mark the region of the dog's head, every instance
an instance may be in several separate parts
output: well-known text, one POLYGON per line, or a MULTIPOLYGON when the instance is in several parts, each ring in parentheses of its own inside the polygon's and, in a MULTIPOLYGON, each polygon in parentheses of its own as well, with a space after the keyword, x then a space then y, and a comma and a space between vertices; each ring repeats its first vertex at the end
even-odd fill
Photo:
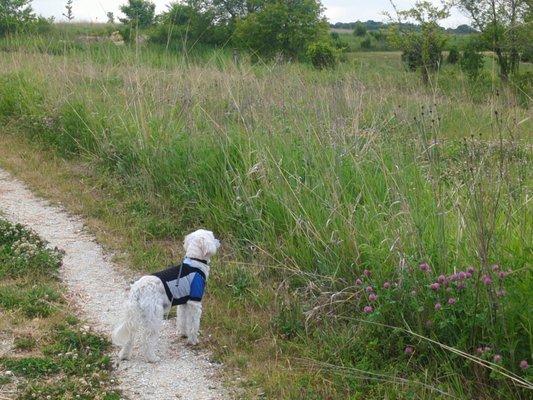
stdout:
POLYGON ((187 235, 184 240, 184 249, 187 257, 199 258, 208 261, 217 251, 221 243, 214 236, 213 232, 204 229, 200 229, 187 235))

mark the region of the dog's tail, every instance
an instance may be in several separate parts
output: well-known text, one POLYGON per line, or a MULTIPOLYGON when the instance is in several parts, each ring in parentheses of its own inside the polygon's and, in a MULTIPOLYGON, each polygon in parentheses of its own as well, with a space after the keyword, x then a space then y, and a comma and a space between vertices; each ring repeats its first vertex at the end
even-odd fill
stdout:
POLYGON ((128 304, 125 317, 122 323, 119 324, 114 330, 112 334, 112 343, 118 346, 123 346, 130 341, 136 330, 135 315, 134 305, 129 301, 128 304))

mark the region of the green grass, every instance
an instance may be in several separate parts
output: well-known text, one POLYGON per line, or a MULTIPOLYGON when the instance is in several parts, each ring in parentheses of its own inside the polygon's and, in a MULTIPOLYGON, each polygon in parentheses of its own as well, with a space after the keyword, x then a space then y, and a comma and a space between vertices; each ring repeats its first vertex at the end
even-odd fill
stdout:
POLYGON ((55 172, 67 182, 80 186, 80 196, 69 201, 118 236, 126 237, 122 249, 130 252, 134 268, 155 271, 176 255, 184 233, 201 226, 214 230, 223 239, 223 251, 213 269, 204 319, 216 358, 243 371, 251 387, 262 386, 269 398, 445 398, 447 394, 460 398, 527 398, 531 371, 519 369, 518 362, 531 356, 531 271, 531 238, 530 171, 531 150, 529 110, 519 104, 512 88, 499 82, 488 59, 486 76, 479 82, 470 82, 456 66, 446 65, 424 88, 418 75, 405 71, 396 52, 352 54, 336 71, 315 71, 304 65, 237 65, 216 53, 193 60, 149 46, 138 53, 127 47, 113 50, 113 56, 99 57, 91 49, 57 56, 12 51, 0 64, 0 117, 5 125, 4 134, 22 135, 35 143, 29 149, 60 160, 67 172, 55 172), (428 288, 440 276, 466 270, 471 265, 476 271, 470 279, 448 282, 449 290, 428 288), (81 163, 83 167, 78 179, 70 170, 81 163), (372 286, 378 299, 371 299, 365 287, 372 286), (430 272, 420 271, 421 261, 430 264, 430 272), (493 280, 489 286, 483 283, 485 274, 493 280), (477 347, 491 347, 480 355, 477 347), (513 273, 500 279, 501 270, 513 273), (496 354, 503 360, 490 364, 496 354), (362 310, 372 304, 371 314, 362 310))
POLYGON ((0 279, 0 310, 2 317, 0 332, 3 337, 13 336, 14 349, 0 357, 0 386, 16 394, 18 399, 50 398, 59 399, 75 398, 92 399, 119 399, 119 395, 113 388, 113 382, 110 377, 109 343, 103 338, 91 332, 86 331, 69 311, 62 300, 61 288, 55 276, 61 259, 60 253, 45 248, 45 244, 36 236, 19 225, 13 225, 0 218, 0 257, 2 268, 0 279), (15 376, 17 387, 11 386, 15 376))

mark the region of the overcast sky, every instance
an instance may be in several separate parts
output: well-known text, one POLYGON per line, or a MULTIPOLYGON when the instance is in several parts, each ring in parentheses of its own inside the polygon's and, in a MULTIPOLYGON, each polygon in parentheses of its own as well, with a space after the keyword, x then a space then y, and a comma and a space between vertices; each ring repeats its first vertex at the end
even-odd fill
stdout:
MULTIPOLYGON (((391 6, 389 0, 321 0, 326 9, 325 14, 331 22, 351 22, 357 20, 365 21, 371 19, 378 21, 384 20, 383 11, 391 11, 391 6)), ((120 5, 126 3, 126 0, 74 0, 73 12, 76 20, 93 21, 106 21, 106 12, 110 11, 118 15, 118 9, 120 5)), ((66 0, 33 0, 33 8, 40 14, 47 17, 53 16, 58 20, 65 20, 62 16, 66 0)), ((442 24, 448 27, 454 27, 460 24, 468 23, 468 19, 457 11, 453 11, 451 17, 442 24)), ((172 0, 154 0, 157 12, 165 10, 167 5, 172 0)), ((416 0, 395 0, 395 2, 400 9, 407 8, 414 4, 416 0)), ((434 3, 439 3, 439 0, 433 0, 434 3)))

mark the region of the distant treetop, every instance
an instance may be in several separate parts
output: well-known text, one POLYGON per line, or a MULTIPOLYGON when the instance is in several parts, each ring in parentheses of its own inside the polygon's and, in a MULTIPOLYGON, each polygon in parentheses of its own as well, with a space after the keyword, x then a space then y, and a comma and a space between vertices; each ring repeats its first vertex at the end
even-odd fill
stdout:
MULTIPOLYGON (((353 30, 359 27, 364 26, 367 31, 378 31, 389 27, 391 23, 386 23, 379 21, 368 20, 364 22, 360 21, 351 22, 347 23, 339 22, 330 25, 331 28, 340 29, 353 30)), ((462 24, 455 28, 448 28, 444 30, 448 33, 455 34, 468 34, 475 33, 478 31, 466 24, 462 24)), ((416 30, 419 28, 413 24, 403 24, 402 28, 410 28, 416 30)))

